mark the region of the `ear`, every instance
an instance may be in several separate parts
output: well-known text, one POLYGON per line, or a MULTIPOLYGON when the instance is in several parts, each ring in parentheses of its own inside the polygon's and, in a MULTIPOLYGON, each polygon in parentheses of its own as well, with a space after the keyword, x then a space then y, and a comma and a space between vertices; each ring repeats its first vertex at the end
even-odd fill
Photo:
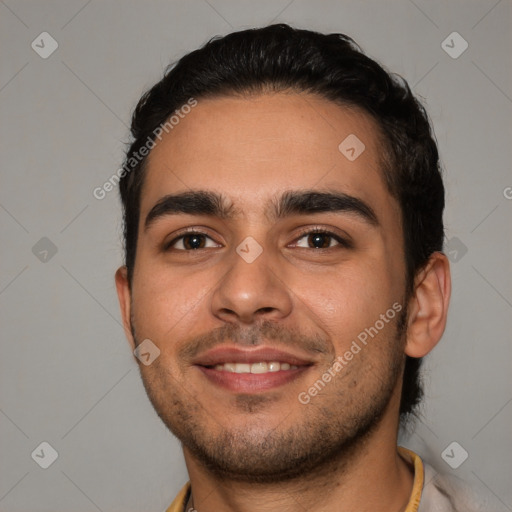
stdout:
POLYGON ((440 339, 446 327, 448 309, 451 292, 451 282, 449 261, 444 253, 436 252, 431 255, 425 267, 416 276, 414 294, 409 303, 409 310, 405 353, 411 357, 418 358, 425 356, 434 348, 440 339))
POLYGON ((115 278, 117 292, 125 334, 132 348, 132 352, 135 348, 135 343, 132 335, 130 317, 131 319, 131 292, 127 274, 127 270, 126 266, 122 266, 116 271, 115 278))

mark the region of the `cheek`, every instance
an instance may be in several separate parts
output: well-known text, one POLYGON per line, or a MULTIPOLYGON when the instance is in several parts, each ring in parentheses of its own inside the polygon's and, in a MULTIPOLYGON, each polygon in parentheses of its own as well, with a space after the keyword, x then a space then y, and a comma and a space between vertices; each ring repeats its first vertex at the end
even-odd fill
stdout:
POLYGON ((206 281, 206 276, 197 274, 188 275, 185 277, 178 272, 167 269, 158 269, 157 265, 151 265, 151 272, 140 272, 134 282, 132 297, 133 301, 134 314, 139 336, 143 335, 151 338, 152 334, 155 338, 174 329, 179 329, 179 324, 190 323, 190 317, 197 317, 198 308, 203 308, 208 295, 208 291, 211 287, 206 281))
POLYGON ((300 280, 295 280, 292 289, 299 299, 298 304, 304 303, 311 314, 313 321, 322 325, 332 336, 345 338, 355 334, 366 327, 373 325, 380 315, 385 313, 400 296, 398 292, 399 288, 394 284, 390 271, 385 266, 359 262, 348 264, 330 272, 313 276, 300 280))

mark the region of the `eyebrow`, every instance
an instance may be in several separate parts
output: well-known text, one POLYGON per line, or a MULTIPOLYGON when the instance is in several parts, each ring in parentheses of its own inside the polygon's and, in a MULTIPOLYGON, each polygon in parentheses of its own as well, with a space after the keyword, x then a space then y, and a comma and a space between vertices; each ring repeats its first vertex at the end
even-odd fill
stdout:
MULTIPOLYGON (((293 215, 304 215, 327 212, 340 213, 347 213, 357 216, 361 220, 374 227, 379 226, 378 218, 372 207, 359 198, 340 192, 333 191, 303 190, 292 190, 283 192, 280 197, 271 199, 267 206, 266 215, 269 220, 274 221, 293 215)), ((144 230, 148 230, 151 225, 161 218, 166 216, 184 214, 213 216, 225 220, 232 220, 242 215, 242 211, 237 208, 223 195, 212 191, 194 190, 162 197, 151 209, 144 222, 144 230)))

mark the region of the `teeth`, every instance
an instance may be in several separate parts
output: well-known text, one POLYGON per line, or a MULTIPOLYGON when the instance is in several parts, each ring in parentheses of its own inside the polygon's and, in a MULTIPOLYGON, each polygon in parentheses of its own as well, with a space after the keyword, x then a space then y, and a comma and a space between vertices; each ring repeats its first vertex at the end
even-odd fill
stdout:
POLYGON ((268 368, 269 372, 276 372, 280 370, 280 366, 281 366, 279 362, 271 362, 269 363, 268 364, 268 368))
POLYGON ((251 371, 251 365, 247 363, 237 363, 233 366, 235 366, 235 373, 250 373, 251 371))
POLYGON ((267 373, 268 371, 268 364, 265 362, 260 362, 258 363, 253 363, 251 366, 251 370, 250 368, 251 373, 256 374, 267 373))
POLYGON ((218 371, 225 371, 235 373, 247 373, 258 374, 290 370, 297 369, 298 366, 287 363, 282 363, 274 361, 272 362, 263 362, 259 362, 250 364, 246 363, 227 363, 215 365, 214 369, 218 371))
MULTIPOLYGON (((234 372, 236 371, 236 367, 235 363, 226 363, 223 365, 216 365, 221 367, 219 368, 222 370, 224 369, 225 371, 234 372)), ((218 369, 217 367, 216 369, 218 369)))

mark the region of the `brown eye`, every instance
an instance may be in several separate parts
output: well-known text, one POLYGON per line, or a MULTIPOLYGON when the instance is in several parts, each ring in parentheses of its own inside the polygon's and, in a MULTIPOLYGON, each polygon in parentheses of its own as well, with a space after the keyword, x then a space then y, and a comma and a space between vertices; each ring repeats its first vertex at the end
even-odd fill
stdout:
POLYGON ((349 247, 349 243, 347 241, 335 234, 330 232, 316 229, 304 232, 297 240, 296 245, 299 247, 317 249, 327 249, 338 246, 349 247), (303 239, 306 241, 302 244, 299 242, 303 239))
POLYGON ((201 232, 188 232, 174 239, 170 243, 166 245, 166 250, 173 249, 171 250, 185 251, 189 251, 214 247, 220 247, 209 236, 201 232), (208 246, 207 247, 208 240, 214 243, 208 246))
POLYGON ((331 242, 333 239, 333 237, 325 233, 315 233, 313 234, 309 234, 307 238, 309 246, 313 248, 326 248, 330 247, 331 242))

